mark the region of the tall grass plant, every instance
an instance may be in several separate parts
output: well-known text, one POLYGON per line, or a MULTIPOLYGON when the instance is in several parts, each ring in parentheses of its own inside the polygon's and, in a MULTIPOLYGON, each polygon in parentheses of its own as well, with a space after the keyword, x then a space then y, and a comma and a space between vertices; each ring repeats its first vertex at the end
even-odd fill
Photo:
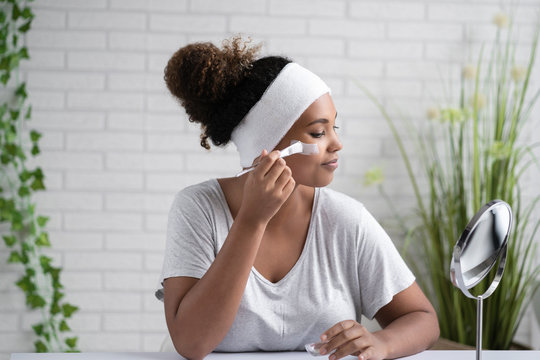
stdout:
MULTIPOLYGON (((526 130, 531 121, 530 114, 540 95, 540 89, 531 92, 530 84, 537 53, 540 23, 536 26, 527 62, 522 67, 516 58, 516 41, 512 31, 512 21, 499 13, 494 19, 497 34, 489 51, 483 45, 475 63, 463 67, 457 103, 448 102, 430 109, 428 113, 430 120, 427 127, 415 127, 414 133, 407 132, 417 145, 414 149, 405 147, 406 140, 395 121, 382 104, 365 88, 360 85, 378 108, 389 126, 398 146, 416 197, 416 222, 400 221, 405 227, 406 238, 404 252, 405 256, 416 271, 425 275, 418 277, 438 311, 442 337, 469 345, 475 345, 476 303, 454 288, 449 277, 450 262, 454 246, 471 217, 485 203, 494 199, 503 199, 513 208, 514 222, 509 241, 508 255, 505 273, 497 291, 484 302, 483 344, 486 349, 509 349, 527 304, 536 290, 535 281, 540 273, 540 266, 536 261, 535 239, 540 223, 534 212, 540 200, 540 191, 531 197, 524 194, 525 175, 530 168, 540 165, 533 151, 537 145, 529 143, 526 130), (420 162, 421 175, 414 171, 412 162, 420 162), (420 188, 420 177, 427 179, 428 188, 420 188)), ((477 285, 476 292, 481 293, 490 285, 491 277, 477 285)))

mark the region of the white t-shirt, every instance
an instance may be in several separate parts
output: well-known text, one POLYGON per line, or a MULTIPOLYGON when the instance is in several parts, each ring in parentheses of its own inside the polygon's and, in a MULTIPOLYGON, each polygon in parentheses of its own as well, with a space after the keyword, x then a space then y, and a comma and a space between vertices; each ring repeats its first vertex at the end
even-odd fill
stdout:
MULTIPOLYGON (((273 283, 266 279, 253 266, 235 320, 226 336, 215 350, 226 352, 259 351, 285 351, 304 350, 304 344, 318 341, 321 334, 339 321, 350 319, 360 321, 362 313, 371 320, 379 309, 390 302, 394 295, 407 288, 414 282, 415 278, 404 262, 387 234, 361 203, 345 195, 327 188, 316 188, 310 224, 304 248, 296 264, 279 282, 273 283)), ((201 278, 211 265, 227 236, 233 221, 226 199, 217 180, 213 179, 187 188, 179 192, 175 198, 169 214, 166 247, 161 280, 172 277, 183 276, 201 278)))

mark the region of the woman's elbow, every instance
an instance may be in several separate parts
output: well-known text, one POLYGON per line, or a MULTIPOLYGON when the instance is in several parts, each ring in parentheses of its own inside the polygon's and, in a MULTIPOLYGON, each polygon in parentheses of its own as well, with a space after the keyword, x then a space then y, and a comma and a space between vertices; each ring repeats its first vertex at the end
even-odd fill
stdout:
POLYGON ((435 311, 431 312, 430 313, 430 327, 431 331, 430 332, 430 336, 428 348, 430 348, 436 343, 440 336, 440 328, 437 315, 435 311))
POLYGON ((207 345, 200 341, 189 341, 183 342, 176 338, 171 336, 174 347, 179 355, 186 359, 193 360, 197 360, 204 359, 208 354, 212 352, 212 349, 207 346, 207 345))

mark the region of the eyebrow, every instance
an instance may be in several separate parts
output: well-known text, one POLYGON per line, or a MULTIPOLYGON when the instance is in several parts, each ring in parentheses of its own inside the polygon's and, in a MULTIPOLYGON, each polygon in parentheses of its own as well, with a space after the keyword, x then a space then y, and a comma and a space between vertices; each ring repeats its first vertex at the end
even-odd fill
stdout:
MULTIPOLYGON (((306 127, 308 127, 314 124, 321 123, 325 124, 329 123, 329 120, 325 118, 321 118, 313 121, 306 125, 306 127)), ((335 117, 336 119, 337 117, 337 111, 335 117)))

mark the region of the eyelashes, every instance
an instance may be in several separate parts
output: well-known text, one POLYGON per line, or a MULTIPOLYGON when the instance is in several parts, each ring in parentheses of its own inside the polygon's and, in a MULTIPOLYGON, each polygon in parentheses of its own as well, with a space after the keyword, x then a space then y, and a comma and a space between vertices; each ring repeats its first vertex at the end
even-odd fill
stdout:
MULTIPOLYGON (((316 133, 310 133, 310 135, 314 138, 320 138, 326 134, 326 132, 324 131, 316 133)), ((332 127, 335 133, 336 132, 339 128, 338 126, 334 126, 332 127)))

